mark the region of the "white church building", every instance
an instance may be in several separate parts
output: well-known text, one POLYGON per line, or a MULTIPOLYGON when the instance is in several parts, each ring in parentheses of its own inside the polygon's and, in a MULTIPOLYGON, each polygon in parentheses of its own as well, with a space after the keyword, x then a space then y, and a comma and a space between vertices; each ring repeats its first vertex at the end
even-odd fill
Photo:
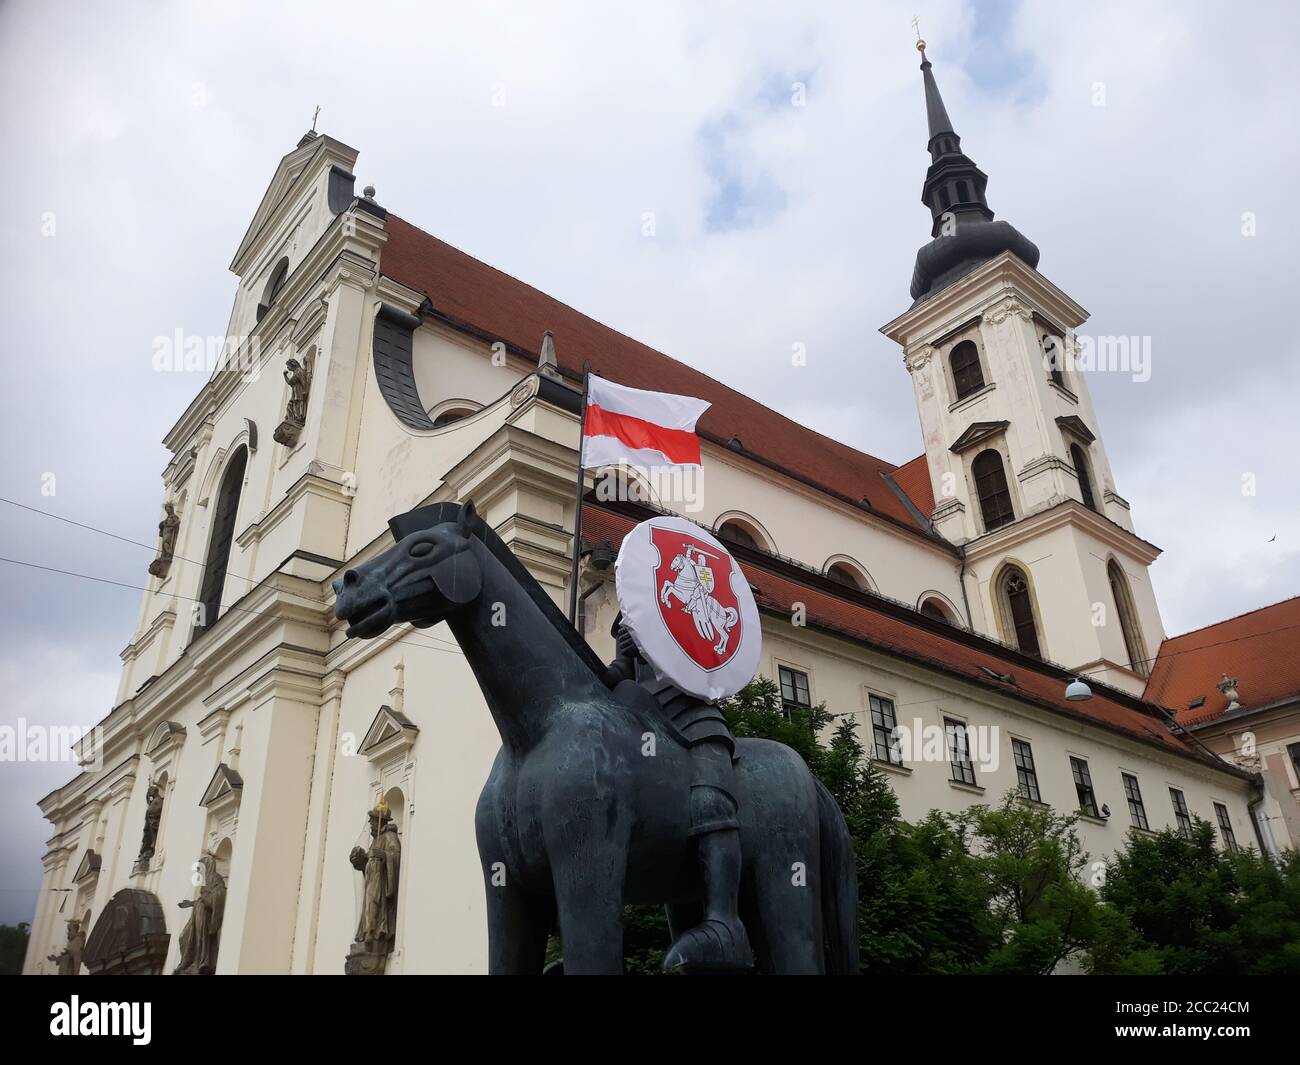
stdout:
MULTIPOLYGON (((923 57, 931 162, 922 191, 934 224, 897 317, 883 326, 914 385, 924 452, 900 467, 852 449, 600 323, 433 237, 353 187, 357 150, 312 132, 281 160, 230 265, 239 282, 227 333, 240 340, 237 360, 214 373, 168 433, 162 499, 180 520, 143 597, 94 764, 39 802, 51 828, 25 972, 54 972, 73 918, 88 937, 81 972, 173 972, 205 854, 226 886, 215 966, 216 973, 341 973, 358 927, 363 887, 349 855, 371 843, 366 815, 384 800, 402 843, 390 974, 486 971, 484 881, 473 833, 475 803, 500 741, 474 678, 448 629, 398 626, 376 640, 349 639, 334 615, 333 579, 393 545, 387 519, 427 503, 469 501, 561 607, 568 607, 572 552, 582 546, 580 627, 607 662, 616 604, 609 558, 633 524, 660 511, 685 511, 730 546, 752 584, 765 627, 761 672, 780 684, 784 700, 852 716, 909 818, 1000 800, 1009 791, 1081 816, 1081 836, 1094 859, 1114 854, 1129 833, 1210 820, 1225 846, 1290 847, 1300 838, 1300 668, 1293 655, 1223 658, 1206 639, 1187 657, 1169 650, 1149 572, 1160 550, 1140 536, 1112 471, 1084 372, 1069 362, 1088 312, 1038 270, 1038 248, 987 207, 984 175, 964 153, 923 57), (699 397, 713 404, 701 420, 702 489, 691 505, 663 490, 631 499, 586 493, 581 546, 573 538, 582 373, 584 364, 615 383, 699 397), (1269 712, 1261 749, 1242 750, 1252 707, 1269 712), (945 737, 937 758, 918 742, 926 733, 945 737), (1092 697, 1066 698, 1078 676, 1092 697), (141 850, 149 815, 155 842, 141 850)), ((1247 617, 1224 643, 1234 654, 1276 624, 1247 617)))

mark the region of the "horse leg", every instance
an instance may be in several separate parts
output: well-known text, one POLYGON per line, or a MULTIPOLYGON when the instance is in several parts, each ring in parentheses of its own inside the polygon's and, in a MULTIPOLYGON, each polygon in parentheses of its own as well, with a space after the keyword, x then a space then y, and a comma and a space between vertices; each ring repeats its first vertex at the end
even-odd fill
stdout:
POLYGON ((790 856, 767 853, 755 856, 753 863, 753 911, 744 918, 754 943, 760 972, 779 975, 823 974, 825 970, 818 872, 815 846, 811 853, 797 862, 789 860, 790 856))
POLYGON ((562 831, 563 841, 547 840, 552 862, 552 872, 566 975, 621 974, 624 970, 622 913, 627 857, 627 829, 611 838, 604 834, 605 818, 602 812, 598 817, 600 827, 589 832, 574 832, 572 822, 562 831))
POLYGON ((494 975, 537 975, 542 972, 554 906, 552 900, 541 896, 528 894, 508 881, 494 887, 489 873, 487 892, 487 906, 489 949, 489 974, 494 975))

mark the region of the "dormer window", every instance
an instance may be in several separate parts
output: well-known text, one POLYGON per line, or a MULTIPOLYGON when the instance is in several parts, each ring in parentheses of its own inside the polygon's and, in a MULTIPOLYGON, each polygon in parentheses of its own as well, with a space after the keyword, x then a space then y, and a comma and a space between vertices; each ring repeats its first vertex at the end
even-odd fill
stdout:
POLYGON ((718 531, 719 537, 732 543, 755 550, 763 550, 753 533, 736 521, 729 521, 724 523, 718 531))
POLYGON ((461 420, 468 417, 475 412, 467 408, 460 407, 447 410, 439 414, 433 421, 433 428, 440 428, 461 420))
POLYGON ((948 356, 957 399, 965 398, 984 387, 984 382, 978 350, 974 342, 967 340, 956 344, 948 356))
POLYGON ((826 576, 836 583, 860 592, 869 591, 869 582, 856 568, 845 562, 838 561, 831 564, 825 571, 826 576))

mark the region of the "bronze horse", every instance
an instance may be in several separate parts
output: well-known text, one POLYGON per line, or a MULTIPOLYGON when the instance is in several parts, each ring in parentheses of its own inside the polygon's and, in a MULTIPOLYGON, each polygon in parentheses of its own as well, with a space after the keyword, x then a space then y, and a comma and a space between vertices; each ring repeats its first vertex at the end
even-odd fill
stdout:
MULTIPOLYGON (((604 665, 524 567, 466 503, 424 507, 391 520, 395 546, 334 582, 337 616, 349 623, 348 636, 372 639, 403 620, 423 628, 446 620, 478 681, 503 742, 477 804, 476 832, 487 899, 490 973, 541 973, 549 933, 557 915, 566 975, 623 971, 623 904, 665 904, 674 933, 697 922, 703 886, 689 835, 691 757, 648 693, 627 681, 614 694, 603 681, 604 665)), ((744 859, 740 911, 755 951, 760 973, 854 973, 858 970, 856 870, 848 828, 834 800, 790 747, 751 737, 737 741, 737 781, 744 859)))

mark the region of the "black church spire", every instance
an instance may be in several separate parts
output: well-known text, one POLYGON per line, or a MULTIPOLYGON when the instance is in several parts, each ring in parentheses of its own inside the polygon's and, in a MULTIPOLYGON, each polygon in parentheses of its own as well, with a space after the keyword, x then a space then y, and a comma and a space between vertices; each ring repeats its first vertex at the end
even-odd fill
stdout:
POLYGON ((1038 264, 1039 254, 1037 247, 1005 221, 996 222, 985 196, 987 176, 964 154, 934 77, 923 39, 919 41, 929 137, 927 147, 932 159, 923 187, 921 201, 932 211, 932 241, 918 252, 910 293, 917 302, 930 296, 984 262, 1009 249, 1033 268, 1038 264))

